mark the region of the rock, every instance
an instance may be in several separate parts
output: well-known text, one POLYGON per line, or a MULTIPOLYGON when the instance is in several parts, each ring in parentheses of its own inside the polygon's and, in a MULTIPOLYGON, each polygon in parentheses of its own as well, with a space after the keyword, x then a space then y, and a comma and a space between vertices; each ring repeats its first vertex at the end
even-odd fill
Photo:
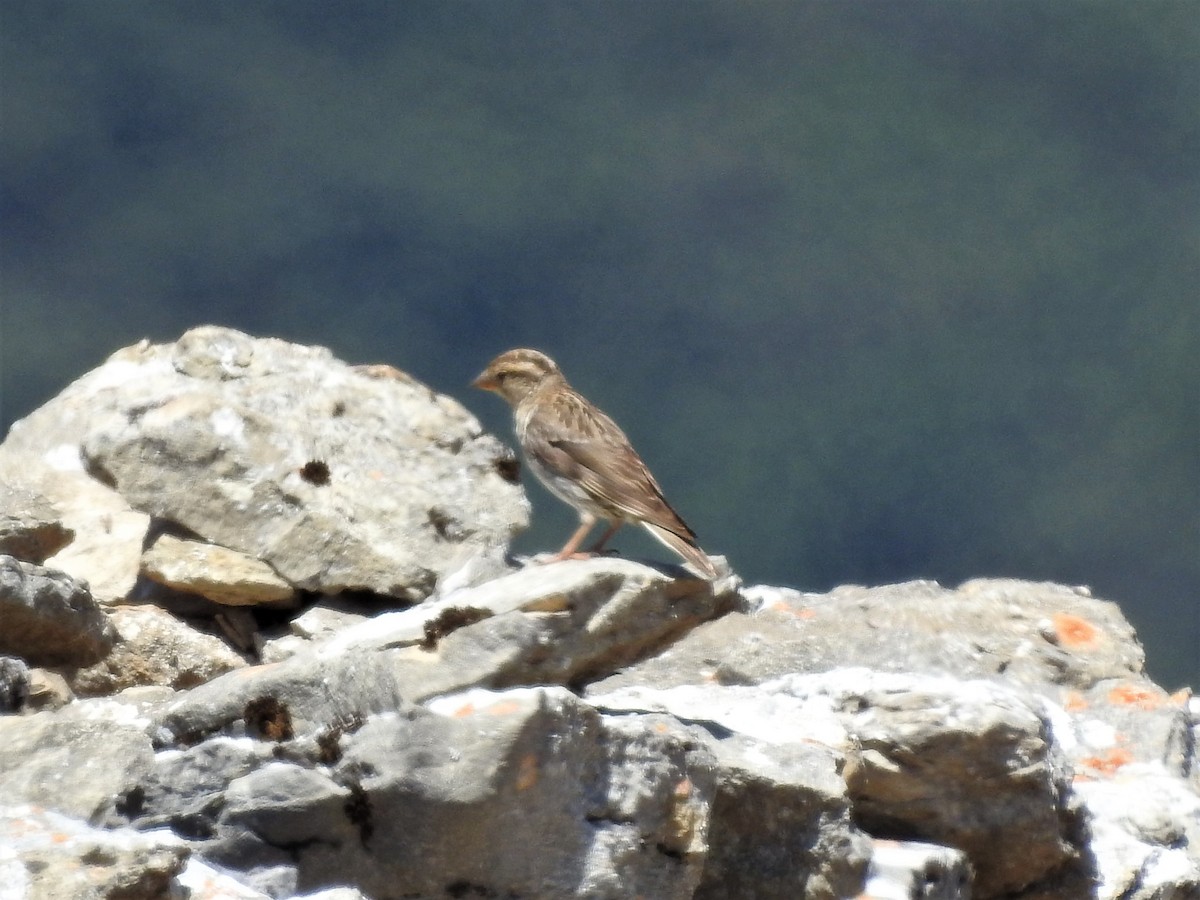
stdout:
POLYGON ((862 746, 863 772, 849 787, 857 822, 876 836, 916 838, 964 850, 975 869, 975 889, 980 896, 997 896, 1022 890, 1074 859, 1076 825, 1068 811, 1069 765, 1054 740, 1038 703, 991 682, 842 670, 835 679, 789 676, 786 683, 794 692, 817 690, 831 697, 847 728, 862 746))
POLYGON ((269 740, 285 740, 297 735, 312 735, 345 722, 359 721, 374 713, 406 709, 410 705, 401 691, 393 655, 385 653, 349 653, 321 660, 307 653, 276 663, 233 671, 186 692, 157 712, 155 737, 162 746, 189 746, 211 735, 243 736, 247 734, 269 740))
POLYGON ((1078 773, 1084 777, 1105 777, 1115 775, 1127 764, 1153 762, 1161 765, 1165 772, 1181 779, 1198 776, 1193 763, 1195 747, 1188 732, 1192 723, 1187 707, 1187 692, 1170 695, 1144 678, 1105 680, 1086 691, 1063 691, 1056 698, 1060 715, 1056 723, 1056 735, 1078 773))
POLYGON ((0 806, 0 892, 4 897, 52 900, 159 900, 173 895, 174 877, 183 870, 190 852, 184 842, 167 831, 139 832, 130 829, 102 830, 53 811, 25 804, 0 806))
POLYGON ((349 368, 325 351, 204 327, 169 345, 128 347, 14 427, 0 453, 0 538, 26 555, 45 556, 73 529, 77 537, 40 565, 0 556, 0 653, 0 723, 0 797, 31 820, 20 840, 48 832, 45 816, 59 813, 89 822, 53 819, 62 858, 42 855, 46 840, 16 851, 0 815, 0 896, 91 896, 78 880, 87 874, 99 896, 354 900, 375 897, 681 898, 1179 900, 1200 895, 1200 703, 1185 690, 1170 696, 1146 677, 1136 636, 1118 608, 1075 588, 991 578, 950 590, 928 582, 807 594, 792 589, 695 580, 682 569, 606 558, 524 566, 505 551, 527 512, 510 455, 459 406, 388 367, 349 368))
POLYGON ((258 654, 264 663, 277 662, 312 648, 313 644, 330 638, 353 625, 367 621, 371 618, 360 604, 345 601, 338 596, 321 600, 288 622, 286 634, 275 636, 261 642, 258 654))
POLYGON ((699 877, 704 825, 711 800, 710 761, 675 737, 651 732, 605 738, 599 716, 563 689, 538 688, 496 692, 478 691, 438 702, 434 714, 374 717, 345 741, 344 754, 328 775, 275 763, 235 784, 223 821, 276 846, 292 848, 299 890, 344 882, 344 872, 356 872, 356 886, 369 896, 493 896, 690 898, 699 877))
POLYGON ((61 710, 30 715, 0 717, 0 795, 6 803, 37 804, 87 821, 99 821, 119 796, 134 789, 152 762, 152 749, 145 730, 149 724, 144 704, 127 698, 78 701, 61 710))
MULTIPOLYGON (((259 558, 296 588, 331 593, 358 588, 417 601, 427 596, 450 565, 459 563, 463 546, 502 546, 527 523, 528 505, 515 478, 512 456, 458 403, 385 366, 359 371, 333 358, 327 350, 250 337, 227 328, 205 327, 190 330, 176 344, 128 348, 89 376, 93 386, 103 386, 103 403, 79 440, 89 468, 137 508, 185 528, 203 539, 259 558)), ((71 396, 89 393, 78 382, 71 396)))
POLYGON ((409 610, 381 615, 344 631, 315 651, 323 657, 380 648, 397 648, 397 664, 407 697, 418 700, 476 685, 501 686, 531 683, 575 684, 608 674, 665 646, 699 623, 719 614, 733 602, 733 585, 688 577, 674 578, 648 566, 612 557, 531 566, 485 584, 460 590, 409 610))
POLYGON ((843 773, 849 755, 858 755, 827 702, 818 697, 807 700, 757 689, 709 685, 663 690, 642 687, 588 698, 602 710, 624 714, 605 719, 613 729, 667 732, 689 726, 692 740, 710 749, 716 760, 716 794, 706 835, 707 854, 696 898, 754 897, 759 898, 843 898, 857 895, 864 882, 871 842, 853 823, 843 773), (668 711, 673 719, 653 715, 629 717, 630 712, 668 711))
POLYGON ((976 678, 998 678, 1027 687, 1063 686, 1083 690, 1107 678, 1141 678, 1143 654, 1132 629, 1115 604, 1094 599, 1080 589, 1010 580, 975 580, 952 591, 924 581, 872 588, 846 586, 822 595, 762 586, 742 592, 750 613, 736 613, 696 630, 668 654, 612 682, 648 680, 663 686, 713 679, 726 684, 756 683, 788 673, 817 673, 843 667, 869 667, 884 671, 976 678))
POLYGON ((205 633, 164 611, 151 606, 112 607, 107 615, 119 638, 108 655, 99 662, 71 673, 69 683, 80 696, 100 696, 141 685, 163 685, 180 690, 194 687, 247 664, 247 660, 216 636, 205 633))
MULTIPOLYGON (((260 892, 243 884, 232 877, 204 863, 193 856, 175 879, 173 886, 177 893, 171 894, 172 900, 178 894, 187 900, 271 900, 270 895, 260 892)), ((369 900, 351 891, 344 898, 330 897, 324 900, 369 900)))
POLYGON ((30 671, 22 660, 12 657, 0 657, 0 714, 18 711, 26 704, 30 693, 30 671))
POLYGON ((970 900, 971 870, 965 854, 945 847, 909 841, 875 840, 873 844, 869 875, 865 891, 859 896, 864 900, 970 900))
POLYGON ((117 633, 84 586, 65 573, 0 555, 0 618, 4 622, 0 634, 0 653, 14 654, 35 665, 86 665, 101 659, 111 649, 117 633))
POLYGON ((68 544, 74 536, 74 532, 61 523, 58 511, 45 496, 0 482, 0 554, 12 556, 18 559, 39 564, 68 544))
POLYGON ((1142 900, 1200 897, 1200 810, 1200 798, 1192 791, 1184 790, 1180 781, 1146 766, 1133 767, 1110 780, 1076 780, 1075 791, 1083 801, 1089 829, 1091 851, 1099 883, 1098 896, 1142 900))
POLYGON ((56 398, 13 425, 0 447, 0 481, 46 497, 57 508, 63 527, 74 533, 74 540, 46 560, 54 567, 87 584, 96 600, 106 604, 123 600, 136 583, 140 554, 150 521, 146 514, 134 511, 116 492, 94 480, 84 472, 80 451, 81 442, 98 418, 111 413, 112 380, 124 378, 128 370, 102 367, 75 382, 56 398))
POLYGON ((198 594, 220 604, 239 606, 266 604, 276 605, 294 599, 296 590, 267 564, 249 555, 212 544, 184 539, 164 533, 144 552, 141 563, 141 574, 156 582, 177 590, 198 594))
POLYGON ((29 711, 54 710, 64 706, 76 698, 66 680, 61 674, 41 668, 32 668, 29 673, 29 692, 25 708, 29 711))
MULTIPOLYGON (((721 778, 721 786, 768 777, 769 747, 819 741, 837 751, 857 743, 847 799, 843 783, 826 782, 825 812, 853 804, 855 820, 875 836, 910 836, 966 851, 975 867, 978 889, 983 896, 995 896, 1032 884, 1072 858, 1070 821, 1061 811, 1069 782, 1069 768, 1046 734, 1046 724, 1036 709, 1013 691, 989 683, 890 675, 863 670, 841 670, 829 676, 789 676, 754 687, 684 686, 669 689, 631 688, 600 694, 603 682, 587 696, 604 709, 658 706, 689 722, 701 719, 756 740, 755 767, 735 778, 721 778)), ((731 854, 740 861, 765 849, 755 833, 767 828, 769 801, 761 795, 745 805, 747 848, 731 854)), ((766 896, 787 896, 789 868, 779 865, 779 889, 772 889, 768 866, 757 865, 755 888, 766 896)), ((821 857, 853 858, 844 846, 834 854, 824 846, 821 857)), ((799 849, 777 856, 785 861, 804 857, 799 849)), ((711 896, 733 896, 738 892, 724 885, 711 896)), ((804 806, 793 798, 786 808, 791 815, 804 806)), ((837 840, 849 846, 852 839, 844 833, 837 840)), ((844 875, 837 886, 844 892, 847 880, 844 875)), ((811 839, 812 826, 800 832, 811 839)), ((822 896, 846 896, 828 891, 822 896)), ((866 852, 858 853, 865 866, 866 852)))

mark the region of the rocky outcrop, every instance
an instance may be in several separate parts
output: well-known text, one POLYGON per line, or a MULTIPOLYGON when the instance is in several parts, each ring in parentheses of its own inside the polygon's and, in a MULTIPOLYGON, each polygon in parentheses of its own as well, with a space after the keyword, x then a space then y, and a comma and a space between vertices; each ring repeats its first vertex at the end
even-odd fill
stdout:
POLYGON ((1114 898, 1180 900, 1200 895, 1200 710, 1188 694, 1168 695, 1144 676, 1141 648, 1118 607, 1075 587, 982 579, 951 589, 927 582, 806 594, 793 589, 698 580, 680 568, 607 558, 540 564, 505 559, 505 544, 526 513, 507 453, 458 406, 391 370, 354 371, 319 350, 199 328, 174 345, 124 350, 18 426, 0 450, 11 533, 56 535, 31 545, 43 562, 1 558, 0 615, 0 893, 34 897, 437 898, 1114 898))
MULTIPOLYGON (((125 581, 135 580, 150 515, 207 542, 259 559, 297 590, 328 593, 362 589, 411 601, 423 599, 472 552, 503 544, 527 522, 528 505, 516 481, 514 457, 459 404, 390 367, 353 368, 335 359, 327 350, 250 337, 230 329, 203 326, 170 345, 140 344, 121 351, 13 428, 0 451, 0 479, 36 490, 77 511, 76 485, 110 487, 103 514, 122 521, 96 524, 94 516, 72 515, 67 520, 82 545, 118 548, 125 581), (136 538, 138 554, 130 559, 130 538, 136 538)), ((62 562, 66 571, 91 581, 92 560, 80 554, 62 562)), ((105 573, 104 582, 122 590, 121 573, 105 573)))

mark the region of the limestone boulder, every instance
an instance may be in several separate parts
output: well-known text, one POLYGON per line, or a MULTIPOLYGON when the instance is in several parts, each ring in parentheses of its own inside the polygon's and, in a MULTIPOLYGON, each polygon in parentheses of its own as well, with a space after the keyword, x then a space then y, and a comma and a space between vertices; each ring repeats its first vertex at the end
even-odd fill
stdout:
POLYGON ((134 587, 151 515, 201 539, 262 561, 296 589, 333 593, 357 588, 414 601, 431 594, 440 578, 460 569, 473 554, 492 554, 528 523, 528 504, 518 482, 515 458, 458 403, 391 367, 351 367, 323 349, 252 337, 230 329, 207 326, 191 330, 172 344, 141 343, 121 351, 12 428, 0 450, 0 479, 55 500, 77 537, 62 567, 97 586, 104 600, 125 598, 134 587))

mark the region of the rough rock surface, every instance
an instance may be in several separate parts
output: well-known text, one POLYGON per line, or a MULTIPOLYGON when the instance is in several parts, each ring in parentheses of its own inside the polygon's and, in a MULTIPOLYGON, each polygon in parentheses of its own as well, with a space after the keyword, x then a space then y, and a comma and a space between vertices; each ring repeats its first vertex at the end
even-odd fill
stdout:
POLYGON ((17 426, 0 450, 0 479, 51 499, 38 527, 77 538, 40 565, 3 557, 0 622, 0 896, 353 900, 479 898, 781 898, 892 900, 1192 900, 1200 895, 1200 703, 1186 691, 1171 696, 1145 677, 1141 647, 1118 607, 1076 587, 982 579, 951 589, 924 582, 808 594, 787 588, 700 581, 671 564, 652 566, 611 558, 540 564, 509 560, 505 541, 526 510, 504 452, 461 408, 388 369, 352 370, 318 350, 199 328, 175 344, 124 350, 17 426), (266 602, 244 568, 278 574, 289 596, 266 602), (92 469, 125 494, 97 482, 80 465, 82 447, 92 469))
POLYGON ((187 689, 210 681, 218 676, 247 664, 247 660, 217 636, 204 632, 163 610, 150 606, 124 606, 112 608, 107 617, 119 637, 110 652, 98 662, 71 672, 67 682, 79 696, 105 695, 136 686, 163 685, 178 689, 187 689))
POLYGON ((183 539, 164 533, 142 554, 141 573, 148 579, 176 590, 198 594, 220 604, 238 606, 274 604, 292 600, 296 595, 296 589, 277 574, 267 563, 246 554, 208 543, 183 539))
POLYGON ((69 543, 75 535, 71 530, 62 524, 60 515, 52 503, 42 495, 0 482, 0 554, 12 556, 18 559, 39 564, 69 543))
POLYGON ((0 897, 50 900, 161 900, 170 894, 176 876, 182 872, 190 852, 185 843, 167 830, 148 832, 129 829, 100 829, 42 807, 24 805, 0 806, 0 897))
MULTIPOLYGON (((190 330, 172 345, 139 344, 121 351, 13 428, 0 451, 0 477, 62 501, 44 487, 69 474, 71 485, 56 490, 67 499, 84 478, 80 460, 131 507, 182 527, 205 540, 261 559, 297 589, 330 592, 360 588, 411 600, 422 599, 460 560, 463 545, 483 550, 503 544, 528 522, 528 505, 516 481, 514 459, 461 405, 389 367, 353 368, 325 351, 209 326, 190 330)), ((132 537, 140 545, 149 520, 127 521, 118 502, 110 501, 109 516, 121 519, 122 569, 130 587, 138 565, 127 557, 132 537)), ((77 530, 86 545, 113 546, 92 523, 77 530)))
POLYGON ((112 647, 116 637, 115 629, 100 610, 85 586, 64 573, 6 556, 0 557, 0 653, 20 655, 28 662, 37 665, 87 665, 104 657, 112 647))

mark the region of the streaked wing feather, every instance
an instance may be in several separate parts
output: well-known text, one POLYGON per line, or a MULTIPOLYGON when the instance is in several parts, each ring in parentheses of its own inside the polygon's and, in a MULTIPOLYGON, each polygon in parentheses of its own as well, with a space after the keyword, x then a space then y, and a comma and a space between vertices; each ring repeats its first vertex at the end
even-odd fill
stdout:
POLYGON ((652 523, 693 543, 696 536, 666 501, 657 482, 615 422, 573 391, 565 391, 555 396, 555 403, 540 407, 526 425, 527 446, 537 447, 538 461, 555 473, 574 480, 602 504, 637 519, 652 523))

